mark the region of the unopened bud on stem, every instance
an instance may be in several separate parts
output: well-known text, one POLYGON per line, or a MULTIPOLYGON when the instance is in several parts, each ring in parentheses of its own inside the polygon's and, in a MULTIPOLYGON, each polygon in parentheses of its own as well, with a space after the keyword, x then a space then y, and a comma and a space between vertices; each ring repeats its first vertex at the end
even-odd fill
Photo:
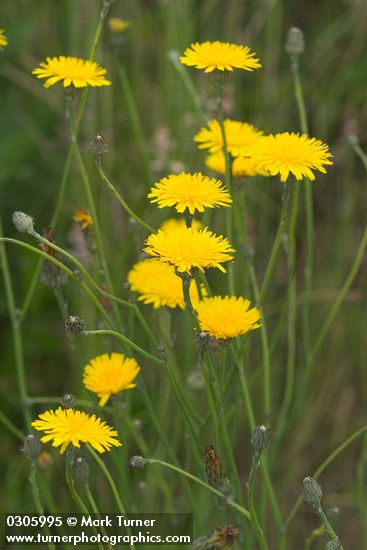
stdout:
POLYGON ((285 49, 289 55, 294 56, 299 56, 305 52, 305 47, 304 34, 301 29, 295 27, 291 27, 288 33, 286 42, 285 49))
POLYGON ((63 409, 69 409, 74 408, 75 404, 75 396, 72 394, 65 394, 62 399, 62 400, 61 404, 63 409))
POLYGON ((270 443, 271 436, 271 432, 270 428, 264 425, 258 425, 253 431, 251 435, 251 444, 256 452, 261 452, 269 447, 270 443))
POLYGON ((326 550, 337 550, 341 548, 341 544, 339 540, 339 538, 337 538, 327 542, 326 546, 326 550))
POLYGON ((134 469, 144 469, 145 466, 147 462, 148 461, 141 456, 133 456, 129 461, 129 465, 134 469))
POLYGON ((303 492, 305 500, 309 503, 316 508, 320 506, 322 495, 322 490, 320 486, 316 480, 310 477, 306 477, 302 482, 303 486, 303 492))
POLYGON ((78 335, 82 334, 85 332, 86 328, 85 322, 79 317, 75 315, 71 315, 65 322, 65 328, 66 330, 78 335))
POLYGON ((34 219, 30 216, 28 214, 18 211, 17 211, 12 214, 12 220, 15 227, 18 231, 24 233, 33 234, 34 232, 34 219))
POLYGON ((89 149, 92 154, 95 158, 96 160, 100 161, 104 155, 108 150, 107 144, 106 143, 102 135, 98 134, 97 134, 90 140, 89 145, 89 149))
POLYGON ((29 435, 25 437, 23 448, 22 450, 27 454, 29 458, 33 460, 34 459, 38 456, 41 450, 42 446, 40 440, 37 436, 33 435, 29 435))
POLYGON ((88 486, 88 482, 89 478, 90 468, 86 460, 82 457, 78 457, 74 462, 74 465, 73 463, 75 477, 79 479, 86 486, 88 486))

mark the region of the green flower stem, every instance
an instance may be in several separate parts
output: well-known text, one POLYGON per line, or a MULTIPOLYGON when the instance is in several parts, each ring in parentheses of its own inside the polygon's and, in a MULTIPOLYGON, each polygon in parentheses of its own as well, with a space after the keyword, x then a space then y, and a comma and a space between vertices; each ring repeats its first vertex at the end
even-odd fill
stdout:
POLYGON ((207 483, 198 478, 190 473, 174 465, 158 459, 145 459, 147 463, 152 464, 158 464, 164 467, 172 470, 188 478, 196 483, 200 485, 221 499, 227 505, 241 513, 245 517, 250 521, 250 514, 248 510, 231 499, 207 483))
POLYGON ((104 463, 92 447, 87 443, 87 448, 103 472, 109 484, 117 505, 119 511, 122 515, 126 515, 126 509, 122 501, 119 493, 115 483, 108 469, 104 463))
POLYGON ((291 405, 294 392, 295 369, 296 355, 296 317, 297 305, 296 282, 296 239, 295 237, 299 195, 299 185, 297 181, 296 186, 293 193, 289 227, 287 234, 288 239, 286 244, 288 263, 288 304, 287 327, 287 357, 284 395, 277 421, 277 428, 274 440, 275 445, 280 441, 287 423, 288 414, 291 405))
POLYGON ((363 439, 362 447, 360 457, 357 465, 356 476, 356 496, 359 515, 361 521, 363 526, 363 539, 365 546, 367 542, 367 496, 365 490, 366 477, 367 459, 367 435, 365 432, 363 439))
MULTIPOLYGON (((311 476, 313 479, 317 480, 319 477, 325 470, 336 458, 340 454, 356 439, 367 431, 367 424, 355 432, 348 438, 337 447, 323 462, 315 471, 311 476)), ((303 501, 303 497, 301 494, 296 500, 284 524, 283 530, 285 530, 294 517, 303 501)))
POLYGON ((71 279, 73 279, 83 290, 88 296, 95 306, 96 308, 106 320, 108 324, 112 327, 114 326, 113 320, 112 320, 107 311, 103 307, 97 298, 86 284, 82 282, 76 274, 61 262, 52 256, 49 255, 43 251, 26 243, 25 242, 10 238, 4 238, 0 238, 0 242, 9 242, 15 244, 24 248, 34 253, 51 262, 67 273, 71 279))
POLYGON ((152 183, 156 180, 150 168, 151 162, 150 153, 141 122, 138 109, 133 91, 127 72, 120 59, 118 59, 118 65, 117 69, 118 75, 125 99, 127 109, 132 126, 132 128, 135 138, 143 163, 144 172, 148 182, 152 183))
POLYGON ((151 354, 136 344, 128 338, 122 334, 114 330, 90 330, 83 333, 85 336, 100 335, 113 336, 139 353, 143 356, 156 364, 163 366, 165 362, 157 357, 151 354))
POLYGON ((247 485, 248 493, 248 503, 250 514, 251 520, 255 533, 256 538, 258 541, 259 545, 262 550, 268 550, 268 545, 265 538, 263 530, 261 526, 257 515, 255 506, 254 501, 254 487, 257 470, 259 467, 261 460, 261 451, 255 451, 252 462, 249 478, 247 485))
MULTIPOLYGON (((73 499, 83 514, 89 516, 90 512, 79 495, 75 487, 72 470, 73 462, 73 458, 68 448, 66 458, 66 480, 69 491, 73 499)), ((104 546, 98 542, 98 547, 100 550, 104 550, 104 546)), ((95 535, 98 535, 97 529, 94 526, 93 529, 95 535)))
MULTIPOLYGON (((113 293, 113 287, 106 261, 99 222, 89 179, 79 148, 75 126, 72 107, 72 98, 68 95, 66 105, 66 114, 68 121, 71 141, 73 145, 73 149, 79 168, 89 209, 90 209, 93 221, 94 233, 98 252, 108 289, 113 293)), ((121 318, 119 310, 114 302, 113 307, 115 316, 120 328, 121 328, 121 318)))
POLYGON ((286 224, 290 194, 289 184, 285 182, 284 187, 282 201, 282 207, 280 220, 277 232, 272 249, 270 257, 265 273, 262 284, 260 289, 260 293, 259 302, 264 304, 265 297, 267 292, 271 277, 273 273, 275 267, 283 237, 286 225, 286 224))
MULTIPOLYGON (((211 415, 213 421, 215 438, 215 444, 217 448, 220 448, 221 439, 220 435, 220 431, 218 414, 217 409, 215 404, 215 400, 214 393, 211 381, 211 377, 209 367, 207 371, 203 364, 202 370, 205 382, 206 393, 207 395, 207 400, 209 408, 209 416, 208 421, 211 415)), ((205 426, 201 427, 206 431, 203 433, 207 433, 205 426)))
MULTIPOLYGON (((66 161, 64 167, 58 196, 54 213, 50 224, 52 228, 58 221, 63 203, 67 184, 73 157, 73 145, 72 142, 69 146, 66 161)), ((19 323, 22 323, 30 305, 38 282, 41 269, 41 261, 39 261, 36 266, 35 270, 23 301, 19 316, 19 323)), ((93 38, 89 58, 90 62, 94 60, 96 49, 98 45, 102 29, 104 24, 104 20, 109 10, 104 6, 101 11, 97 26, 93 38)), ((77 114, 75 127, 78 134, 80 127, 83 116, 85 110, 88 93, 88 87, 86 87, 82 93, 80 102, 77 114)))
POLYGON ((145 222, 138 216, 132 210, 118 192, 106 175, 102 167, 100 158, 96 158, 96 164, 97 170, 101 178, 113 194, 119 203, 128 215, 132 218, 143 228, 150 233, 155 233, 156 231, 154 228, 145 222))
MULTIPOLYGON (((232 188, 232 163, 230 155, 228 151, 227 139, 226 136, 224 122, 223 99, 223 80, 222 76, 219 76, 216 81, 217 91, 217 114, 222 136, 223 144, 223 151, 225 162, 225 183, 230 195, 232 188)), ((233 231, 232 230, 232 215, 231 208, 226 208, 226 232, 230 243, 232 244, 233 231)), ((232 296, 234 293, 234 280, 233 265, 228 265, 228 274, 229 292, 232 296)))
MULTIPOLYGON (((85 487, 85 492, 92 511, 95 514, 100 515, 100 511, 99 510, 96 502, 88 484, 85 487)), ((101 533, 105 536, 107 536, 107 532, 103 526, 100 527, 101 533)), ((111 548, 110 544, 109 546, 108 544, 108 548, 111 548)))
POLYGON ((212 380, 213 391, 215 400, 213 414, 217 417, 219 421, 218 423, 221 429, 220 433, 224 446, 228 465, 231 471, 231 478, 234 480, 236 489, 237 497, 242 504, 243 497, 241 484, 235 459, 225 419, 225 410, 221 391, 216 370, 216 366, 214 363, 211 351, 210 349, 207 354, 208 359, 209 373, 212 380))
MULTIPOLYGON (((251 432, 256 426, 256 421, 250 391, 244 370, 243 359, 239 358, 233 345, 231 345, 230 350, 234 360, 239 376, 241 389, 243 394, 247 418, 251 432)), ((268 457, 264 455, 261 462, 261 468, 265 486, 269 499, 275 523, 279 532, 281 532, 283 528, 283 523, 277 499, 274 490, 271 478, 269 472, 268 461, 268 457)))
POLYGON ((325 531, 324 526, 320 526, 312 531, 305 541, 304 550, 311 550, 314 543, 317 539, 325 534, 325 531))
POLYGON ((263 399, 264 405, 264 414, 266 423, 270 421, 271 411, 271 387, 270 364, 270 350, 267 329, 264 312, 263 311, 260 300, 260 291, 252 259, 248 263, 248 269, 257 307, 259 308, 261 325, 260 329, 263 360, 263 379, 264 395, 263 399))
POLYGON ((175 360, 171 351, 171 343, 166 334, 162 333, 167 354, 167 360, 165 363, 165 370, 178 402, 183 416, 195 444, 193 448, 193 453, 198 467, 202 466, 201 446, 196 427, 197 427, 201 419, 194 409, 186 393, 188 393, 181 390, 182 383, 178 377, 177 369, 175 365, 175 360))
POLYGON ((179 60, 179 56, 176 51, 168 52, 167 56, 170 61, 180 77, 189 96, 191 100, 197 116, 202 124, 206 125, 207 121, 207 117, 205 113, 203 105, 201 101, 200 96, 193 83, 193 82, 186 69, 179 60))
POLYGON ((98 21, 93 39, 91 48, 90 53, 89 60, 93 61, 95 57, 96 50, 98 46, 103 28, 104 26, 104 22, 109 12, 110 6, 112 0, 102 0, 102 6, 100 12, 98 21))
POLYGON ((73 459, 70 453, 69 454, 67 450, 66 461, 66 480, 68 488, 73 499, 78 506, 81 511, 85 514, 90 515, 90 513, 79 495, 76 490, 73 477, 72 472, 73 459))
POLYGON ((0 413, 0 421, 3 425, 6 428, 16 437, 20 440, 23 441, 25 437, 25 435, 22 431, 18 429, 16 425, 10 420, 8 418, 1 410, 0 413))
POLYGON ((367 156, 364 152, 360 146, 356 137, 357 136, 350 136, 348 141, 350 146, 351 146, 356 155, 359 157, 363 164, 366 171, 367 173, 367 156))
MULTIPOLYGON (((0 221, 0 257, 5 289, 5 296, 12 330, 13 346, 17 381, 21 403, 23 402, 28 398, 28 393, 25 370, 22 331, 17 317, 14 290, 8 262, 6 251, 4 244, 5 239, 2 236, 2 229, 1 218, 0 221)), ((25 425, 27 430, 29 428, 31 420, 31 415, 29 410, 24 407, 22 407, 25 425)))
POLYGON ((352 285, 361 265, 366 253, 367 245, 367 226, 366 226, 359 244, 358 249, 350 270, 341 288, 338 293, 326 318, 318 333, 318 336, 310 352, 304 373, 299 385, 298 394, 302 398, 305 394, 305 387, 307 386, 315 364, 315 359, 341 306, 352 285))
MULTIPOLYGON (((37 467, 35 459, 30 459, 30 472, 28 478, 31 484, 33 499, 35 504, 36 510, 39 515, 44 515, 44 509, 41 502, 40 497, 36 474, 37 472, 37 467)), ((42 527, 46 535, 50 535, 50 531, 47 523, 42 527)), ((50 550, 54 550, 55 546, 52 542, 47 545, 50 550)))
MULTIPOLYGON (((305 177, 302 183, 304 195, 305 207, 306 233, 306 257, 304 275, 303 308, 303 336, 304 350, 306 361, 308 357, 310 346, 310 318, 309 314, 310 304, 310 295, 312 287, 314 256, 313 244, 314 238, 314 222, 313 207, 312 186, 310 180, 305 177)), ((308 127, 304 96, 301 82, 299 64, 299 55, 291 56, 291 68, 293 79, 294 89, 294 93, 298 110, 301 132, 308 135, 308 127)))
MULTIPOLYGON (((327 533, 332 540, 339 540, 339 538, 333 529, 330 523, 327 518, 327 517, 322 508, 321 503, 320 505, 314 508, 316 513, 318 516, 327 533)), ((341 544, 340 546, 340 550, 343 550, 343 546, 341 544)))
POLYGON ((182 282, 182 286, 184 301, 188 311, 192 317, 196 320, 196 313, 192 304, 190 293, 190 288, 192 280, 191 276, 189 277, 185 277, 185 273, 181 278, 182 282))

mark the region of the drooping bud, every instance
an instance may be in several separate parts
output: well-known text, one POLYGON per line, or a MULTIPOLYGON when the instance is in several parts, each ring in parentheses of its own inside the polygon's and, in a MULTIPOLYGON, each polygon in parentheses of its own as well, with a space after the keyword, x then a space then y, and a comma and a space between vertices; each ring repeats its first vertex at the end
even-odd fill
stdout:
POLYGON ((38 456, 41 450, 42 446, 42 445, 38 436, 33 435, 29 435, 25 438, 22 450, 27 454, 29 458, 33 460, 34 459, 38 456))
POLYGON ((32 217, 25 213, 18 211, 17 211, 12 214, 12 220, 15 227, 19 232, 31 234, 34 232, 34 220, 32 217))
POLYGON ((321 502, 322 494, 322 490, 320 486, 316 480, 310 477, 306 477, 302 482, 303 486, 303 494, 306 501, 315 507, 319 507, 321 502))
POLYGON ((141 456, 133 456, 129 461, 129 465, 134 469, 144 469, 147 462, 148 461, 141 456))
POLYGON ((73 466, 74 470, 75 477, 79 479, 85 486, 88 486, 90 469, 88 462, 82 457, 78 457, 74 462, 73 466))
POLYGON ((223 493, 227 495, 230 491, 230 485, 229 481, 224 472, 223 464, 219 455, 216 451, 212 445, 210 445, 204 449, 204 454, 203 458, 205 466, 208 482, 211 486, 223 493))
POLYGON ((270 428, 264 425, 258 425, 253 431, 251 435, 251 444, 255 451, 256 452, 261 452, 269 447, 270 443, 271 436, 271 432, 270 428))
POLYGON ((86 326, 84 321, 79 317, 75 315, 71 315, 65 322, 65 329, 77 335, 83 334, 86 330, 86 326))
POLYGON ((286 42, 285 49, 289 55, 294 56, 299 56, 305 52, 305 45, 304 34, 302 30, 296 27, 291 27, 288 33, 286 42))
POLYGON ((75 396, 72 394, 65 394, 62 399, 61 405, 63 409, 70 409, 74 408, 75 404, 75 396))
POLYGON ((108 152, 108 148, 106 143, 102 135, 98 134, 95 134, 89 143, 89 149, 91 153, 95 158, 95 159, 100 161, 106 152, 108 152))

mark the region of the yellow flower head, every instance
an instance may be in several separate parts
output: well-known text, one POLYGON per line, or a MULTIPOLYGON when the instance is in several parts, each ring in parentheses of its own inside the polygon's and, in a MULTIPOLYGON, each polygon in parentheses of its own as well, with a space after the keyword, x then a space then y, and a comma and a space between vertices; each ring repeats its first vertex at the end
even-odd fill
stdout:
POLYGON ((51 58, 47 57, 45 61, 40 63, 40 66, 31 72, 39 78, 48 78, 43 86, 47 88, 62 80, 64 87, 74 86, 76 88, 82 88, 88 86, 97 87, 104 86, 108 86, 112 83, 104 77, 107 71, 96 63, 88 60, 72 57, 59 56, 51 58))
POLYGON ((111 396, 121 393, 122 391, 136 387, 133 382, 140 370, 140 368, 135 359, 126 357, 122 354, 118 353, 113 353, 110 355, 104 354, 91 359, 89 364, 84 368, 83 383, 86 388, 96 394, 100 397, 99 405, 103 407, 111 396))
MULTIPOLYGON (((186 223, 184 218, 170 218, 168 219, 162 223, 159 229, 163 232, 167 233, 177 229, 186 227, 186 223)), ((193 219, 192 222, 191 226, 193 230, 199 230, 203 228, 203 224, 199 220, 193 219)))
POLYGON ((8 43, 7 37, 5 36, 4 31, 3 29, 0 29, 0 48, 1 48, 7 45, 8 43))
POLYGON ((152 203, 157 203, 159 208, 174 206, 179 213, 184 213, 187 209, 190 214, 195 214, 196 211, 203 212, 207 207, 211 208, 219 206, 229 206, 232 201, 228 192, 223 186, 221 181, 211 178, 200 173, 189 174, 188 172, 175 175, 171 175, 161 180, 152 187, 151 191, 148 195, 152 203))
MULTIPOLYGON (((226 138, 228 152, 235 157, 240 155, 245 147, 254 143, 263 133, 251 124, 246 123, 229 119, 224 119, 224 127, 226 138)), ((223 141, 221 129, 219 122, 214 119, 208 122, 208 128, 203 128, 195 135, 194 139, 200 149, 208 149, 211 154, 223 149, 223 141)))
POLYGON ((249 47, 235 44, 218 41, 210 42, 209 41, 202 43, 195 43, 185 50, 184 55, 179 58, 182 64, 195 67, 198 69, 204 69, 207 74, 215 70, 224 71, 232 71, 236 68, 251 71, 255 69, 261 68, 261 64, 249 47))
MULTIPOLYGON (((128 281, 132 290, 140 294, 138 300, 146 304, 152 304, 155 309, 165 306, 172 308, 180 307, 181 309, 185 308, 181 278, 175 274, 175 268, 170 264, 163 262, 158 259, 146 259, 135 264, 128 274, 128 281)), ((192 303, 196 304, 199 299, 196 284, 191 284, 190 289, 190 295, 192 303)))
POLYGON ((86 210, 81 208, 81 209, 76 210, 76 211, 73 217, 73 220, 78 223, 83 230, 89 230, 92 228, 93 224, 93 220, 91 215, 89 211, 86 210))
POLYGON ((85 443, 89 444, 101 454, 113 446, 117 447, 121 446, 120 441, 115 437, 119 434, 112 428, 94 414, 91 416, 82 411, 71 409, 63 409, 60 407, 56 410, 49 410, 40 414, 38 418, 30 424, 37 430, 45 432, 46 435, 41 437, 41 441, 45 443, 51 441, 54 447, 60 447, 60 453, 63 454, 68 446, 72 445, 79 448, 81 443, 85 443))
POLYGON ((131 26, 131 22, 118 17, 112 17, 108 19, 108 24, 112 33, 121 33, 131 26))
MULTIPOLYGON (((243 157, 235 157, 232 162, 232 177, 245 177, 259 175, 269 175, 268 173, 262 172, 256 169, 250 161, 250 160, 243 157)), ((210 155, 206 158, 205 163, 207 167, 221 174, 225 174, 225 161, 223 151, 219 151, 210 155)))
POLYGON ((207 332, 216 339, 227 339, 242 335, 261 326, 258 322, 260 318, 259 310, 255 307, 249 309, 250 305, 250 301, 241 297, 229 296, 222 297, 220 296, 213 296, 215 297, 205 298, 197 304, 195 308, 197 313, 199 324, 202 330, 207 332))
POLYGON ((147 246, 144 250, 150 255, 156 257, 175 266, 178 272, 185 272, 190 273, 191 269, 195 267, 202 271, 206 268, 215 267, 224 273, 226 269, 220 264, 234 259, 230 253, 234 251, 227 239, 222 236, 218 236, 214 234, 206 228, 198 231, 191 228, 182 227, 172 231, 165 233, 160 230, 156 233, 149 236, 146 242, 147 246))
POLYGON ((315 138, 311 138, 304 134, 302 135, 285 132, 261 137, 243 151, 243 155, 249 159, 255 169, 267 171, 272 175, 280 175, 281 182, 286 182, 290 173, 294 175, 297 180, 301 180, 305 177, 310 180, 314 180, 315 176, 312 170, 318 170, 323 173, 327 173, 323 165, 332 165, 331 156, 328 146, 321 141, 315 138))

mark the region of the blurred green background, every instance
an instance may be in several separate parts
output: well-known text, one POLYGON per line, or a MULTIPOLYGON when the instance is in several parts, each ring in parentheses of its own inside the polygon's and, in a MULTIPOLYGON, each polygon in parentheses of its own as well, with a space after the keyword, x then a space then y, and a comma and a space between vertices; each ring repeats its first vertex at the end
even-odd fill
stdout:
MULTIPOLYGON (((131 223, 102 186, 88 152, 88 141, 97 132, 104 136, 110 149, 104 160, 105 169, 139 215, 156 226, 167 216, 144 200, 151 184, 166 174, 183 169, 204 170, 204 155, 197 150, 192 137, 202 125, 183 83, 166 54, 173 49, 182 52, 191 42, 217 39, 250 45, 262 61, 263 69, 252 74, 235 74, 225 87, 225 109, 227 117, 250 122, 266 132, 299 131, 299 126, 288 57, 284 49, 287 32, 292 25, 304 30, 307 49, 300 62, 311 135, 329 143, 334 159, 333 166, 313 184, 315 219, 315 273, 312 294, 312 334, 314 338, 351 265, 366 222, 366 176, 363 166, 348 144, 347 136, 356 133, 363 148, 367 147, 366 57, 367 5, 364 0, 332 0, 300 2, 289 0, 114 0, 110 13, 133 22, 125 32, 118 54, 106 25, 95 60, 107 68, 113 87, 90 91, 80 134, 81 146, 93 185, 116 294, 126 297, 126 272, 141 255, 144 234, 131 223), (148 149, 149 163, 145 162, 136 140, 126 92, 118 72, 118 57, 129 80, 148 149)), ((10 220, 13 210, 22 210, 34 216, 38 231, 48 227, 56 202, 69 142, 61 87, 45 88, 30 72, 45 56, 72 55, 87 58, 101 7, 98 0, 1 0, 0 27, 4 28, 10 44, 0 54, 0 206, 5 235, 18 238, 10 220)), ((318 357, 317 366, 302 416, 288 431, 275 468, 275 489, 281 493, 281 505, 285 514, 300 491, 300 481, 313 471, 338 444, 366 422, 366 259, 318 357)), ((24 348, 29 391, 32 396, 59 395, 73 390, 81 397, 80 374, 67 344, 63 323, 53 292, 39 282, 23 326, 24 348)), ((326 506, 339 506, 342 510, 337 529, 348 543, 345 548, 362 548, 363 498, 365 460, 361 441, 357 441, 334 462, 322 477, 326 506)), ((263 272, 277 226, 281 204, 281 183, 255 177, 246 183, 250 233, 259 275, 263 272)), ((4 478, 0 499, 6 511, 31 510, 26 459, 19 451, 20 443, 2 427, 0 467, 4 478)), ((0 291, 0 375, 1 409, 23 430, 23 421, 14 372, 14 356, 5 295, 0 291)), ((86 206, 77 168, 72 166, 64 206, 57 227, 58 242, 75 252, 81 241, 71 217, 77 208, 86 206)), ((8 245, 7 250, 18 307, 22 303, 37 262, 28 252, 8 245)), ((281 314, 285 276, 283 262, 279 262, 266 308, 271 340, 281 314)), ((207 119, 215 116, 214 89, 210 78, 193 69, 189 73, 198 89, 207 119)), ((282 391, 285 350, 281 343, 285 328, 281 326, 273 342, 272 367, 275 395, 282 391)), ((293 528, 292 550, 303 547, 303 538, 318 523, 311 510, 304 504, 293 528)), ((77 289, 69 285, 66 294, 70 312, 91 317, 88 307, 79 300, 77 289)), ((303 210, 298 228, 298 272, 302 278, 304 265, 303 210)), ((238 462, 243 461, 244 480, 250 458, 247 443, 239 431, 238 462)), ((80 356, 87 360, 100 350, 99 342, 78 342, 80 356)), ((148 421, 144 404, 137 402, 133 413, 145 425, 148 421)), ((142 309, 153 323, 155 318, 147 305, 142 309)), ((213 285, 220 291, 220 280, 213 276, 213 285)), ((133 443, 126 453, 135 454, 133 443)), ((186 349, 178 337, 178 348, 186 349)), ((301 357, 301 343, 296 352, 301 357)))

